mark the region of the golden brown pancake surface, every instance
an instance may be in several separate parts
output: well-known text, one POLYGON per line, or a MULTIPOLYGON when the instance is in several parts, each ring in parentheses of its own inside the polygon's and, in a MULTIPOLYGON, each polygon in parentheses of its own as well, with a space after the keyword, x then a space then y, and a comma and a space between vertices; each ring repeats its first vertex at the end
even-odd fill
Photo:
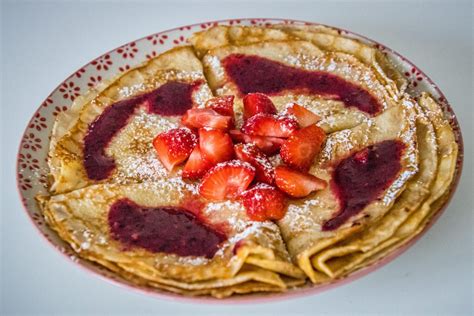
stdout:
MULTIPOLYGON (((261 292, 281 292, 311 282, 321 284, 346 276, 387 255, 419 234, 443 200, 453 179, 458 148, 452 130, 439 105, 427 93, 416 99, 406 93, 404 79, 378 50, 356 40, 347 38, 330 28, 276 25, 268 28, 258 27, 217 26, 195 34, 191 39, 191 45, 175 48, 112 80, 101 84, 76 100, 71 109, 58 117, 52 135, 48 161, 52 182, 49 196, 37 198, 48 223, 81 257, 108 268, 130 282, 186 295, 209 295, 220 298, 238 294, 261 292), (243 98, 248 92, 261 92, 269 95, 280 113, 294 102, 321 116, 318 124, 328 135, 319 155, 312 162, 309 173, 326 181, 331 185, 304 198, 289 200, 286 214, 280 221, 252 221, 239 200, 214 202, 199 197, 198 181, 183 180, 181 166, 169 174, 157 157, 152 142, 157 134, 179 127, 182 115, 190 108, 202 108, 212 96, 235 95, 236 128, 242 126, 243 98), (359 159, 370 162, 371 168, 361 169, 359 159), (361 189, 365 179, 376 178, 367 188, 361 189)), ((270 159, 274 167, 282 163, 278 155, 270 159)))

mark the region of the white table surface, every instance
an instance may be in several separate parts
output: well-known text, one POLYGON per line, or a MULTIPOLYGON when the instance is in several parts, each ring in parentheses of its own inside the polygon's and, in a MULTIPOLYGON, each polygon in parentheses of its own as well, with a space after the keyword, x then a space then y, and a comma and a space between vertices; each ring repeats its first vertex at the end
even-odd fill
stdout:
POLYGON ((225 315, 308 315, 325 314, 464 315, 473 314, 473 155, 473 108, 472 55, 472 1, 458 2, 405 1, 395 2, 320 2, 274 1, 233 2, 213 1, 186 3, 176 1, 172 2, 130 1, 126 3, 110 2, 3 2, 1 22, 2 28, 2 81, 1 126, 2 135, 1 154, 1 283, 1 314, 85 314, 225 315), (243 17, 278 17, 315 21, 348 29, 375 39, 400 52, 426 72, 443 90, 458 116, 464 133, 466 153, 464 174, 454 199, 445 213, 429 232, 411 249, 387 266, 351 284, 314 296, 266 304, 238 305, 227 306, 180 303, 153 298, 112 285, 84 271, 62 257, 41 238, 32 226, 21 206, 16 190, 14 165, 19 141, 28 119, 47 95, 65 78, 84 64, 103 53, 122 44, 149 34, 182 25, 218 19, 243 17))

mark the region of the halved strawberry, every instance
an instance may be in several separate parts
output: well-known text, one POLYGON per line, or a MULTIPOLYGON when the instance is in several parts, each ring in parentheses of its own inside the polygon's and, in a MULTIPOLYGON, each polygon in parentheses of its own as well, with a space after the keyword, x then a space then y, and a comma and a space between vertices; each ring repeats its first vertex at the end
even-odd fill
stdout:
POLYGON ((303 171, 308 171, 314 159, 320 151, 322 143, 324 142, 326 135, 322 129, 315 125, 311 125, 293 133, 282 145, 280 151, 280 155, 285 164, 295 169, 303 171))
POLYGON ((278 113, 273 103, 269 97, 264 94, 260 93, 248 93, 243 99, 244 108, 243 115, 244 121, 251 117, 259 113, 274 114, 278 113))
POLYGON ((287 109, 287 113, 293 115, 297 120, 301 128, 302 127, 303 128, 316 123, 320 121, 322 119, 319 116, 307 109, 295 103, 292 103, 287 109))
POLYGON ((196 135, 188 128, 179 128, 175 129, 172 129, 166 132, 159 134, 153 141, 153 145, 158 155, 158 157, 167 170, 170 171, 177 165, 185 161, 190 155, 197 143, 196 135))
POLYGON ((209 99, 206 103, 206 108, 210 108, 214 110, 218 113, 225 116, 229 116, 233 118, 234 116, 234 111, 233 107, 234 101, 234 96, 232 95, 225 95, 227 96, 222 96, 216 97, 209 99))
POLYGON ((232 159, 234 155, 234 152, 232 140, 229 135, 224 131, 216 129, 201 128, 199 131, 199 144, 201 152, 204 158, 210 162, 210 163, 215 164, 232 159))
POLYGON ((194 179, 198 179, 202 177, 213 165, 203 157, 199 145, 197 145, 192 152, 183 169, 182 174, 182 178, 194 179))
POLYGON ((282 116, 267 114, 260 113, 253 116, 246 121, 240 130, 245 134, 261 136, 280 137, 285 138, 289 137, 292 133, 298 129, 298 122, 294 119, 288 116, 282 116))
POLYGON ((324 189, 328 185, 325 181, 307 173, 303 173, 289 168, 284 166, 278 166, 275 170, 275 182, 278 188, 289 195, 293 197, 300 198, 304 197, 310 194, 311 192, 324 189))
POLYGON ((267 157, 263 152, 259 150, 257 146, 253 144, 238 144, 234 146, 234 148, 237 157, 241 160, 249 163, 255 168, 256 172, 255 177, 256 181, 273 184, 274 180, 274 170, 273 166, 267 157))
POLYGON ((249 135, 245 134, 240 131, 236 130, 230 130, 229 133, 232 138, 235 142, 248 143, 252 143, 256 145, 263 153, 269 156, 276 154, 279 150, 285 139, 276 137, 267 137, 263 136, 249 135))
POLYGON ((249 218, 255 221, 276 220, 283 218, 286 212, 286 198, 283 193, 278 190, 274 187, 264 183, 260 183, 246 191, 241 195, 242 203, 246 210, 246 212, 249 218))
POLYGON ((218 129, 228 129, 232 126, 232 122, 233 118, 230 116, 225 116, 220 114, 213 109, 205 108, 194 108, 189 110, 183 115, 181 120, 184 125, 191 128, 201 128, 206 127, 218 129))
POLYGON ((255 168, 248 163, 237 160, 222 162, 218 164, 207 172, 204 176, 199 186, 199 191, 200 195, 209 200, 218 201, 235 198, 245 191, 254 178, 255 174, 255 168))

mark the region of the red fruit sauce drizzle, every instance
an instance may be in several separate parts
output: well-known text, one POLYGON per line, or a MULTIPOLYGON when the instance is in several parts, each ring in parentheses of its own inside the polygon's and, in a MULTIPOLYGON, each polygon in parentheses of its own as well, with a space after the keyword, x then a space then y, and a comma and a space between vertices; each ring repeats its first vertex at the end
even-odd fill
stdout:
POLYGON ((258 92, 270 95, 274 95, 287 90, 297 90, 307 93, 322 95, 333 99, 342 101, 346 107, 354 107, 371 115, 377 114, 382 108, 380 103, 365 89, 340 77, 324 71, 310 71, 296 68, 268 59, 253 55, 231 54, 222 61, 227 75, 237 86, 242 95, 258 92))
POLYGON ((126 250, 136 247, 142 248, 154 253, 161 252, 183 256, 203 256, 208 258, 212 258, 218 249, 220 244, 228 238, 219 230, 213 228, 204 222, 193 212, 181 207, 166 206, 156 207, 149 207, 141 206, 128 199, 122 199, 115 202, 110 208, 108 215, 108 222, 112 238, 124 245, 126 250))
POLYGON ((117 102, 107 107, 103 112, 94 122, 89 125, 87 134, 84 139, 84 165, 88 178, 92 180, 103 180, 109 177, 115 166, 114 159, 106 156, 105 149, 115 135, 127 124, 130 118, 142 104, 146 104, 147 113, 169 116, 182 115, 193 106, 192 94, 194 90, 200 86, 202 82, 187 83, 171 81, 150 92, 117 102))
POLYGON ((334 171, 331 186, 339 200, 340 210, 335 216, 324 223, 322 229, 327 231, 336 229, 342 225, 351 217, 357 214, 365 208, 368 204, 377 199, 394 181, 401 169, 401 157, 405 147, 404 143, 397 140, 387 140, 368 147, 346 158, 339 162, 334 171))

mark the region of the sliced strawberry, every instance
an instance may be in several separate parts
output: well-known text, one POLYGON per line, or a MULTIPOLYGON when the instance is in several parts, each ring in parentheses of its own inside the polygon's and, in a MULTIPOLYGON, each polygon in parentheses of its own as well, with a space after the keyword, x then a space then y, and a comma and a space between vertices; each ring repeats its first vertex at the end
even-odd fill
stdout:
POLYGON ((153 141, 153 145, 158 155, 158 157, 167 170, 170 171, 177 165, 185 161, 190 155, 197 143, 196 135, 188 128, 179 128, 175 129, 172 129, 166 132, 159 134, 153 141))
POLYGON ((205 108, 194 108, 187 111, 183 116, 181 120, 184 125, 191 128, 200 128, 207 127, 217 129, 222 129, 227 130, 232 126, 232 122, 233 118, 230 116, 225 116, 220 114, 213 109, 205 108))
POLYGON ((213 164, 206 160, 202 155, 199 145, 197 145, 192 152, 183 169, 182 174, 182 178, 194 179, 198 179, 202 177, 213 165, 213 164))
POLYGON ((292 133, 298 129, 298 124, 296 120, 288 116, 281 116, 269 114, 264 114, 260 113, 262 114, 257 114, 248 119, 244 124, 241 129, 244 134, 254 135, 261 136, 280 137, 285 138, 289 137, 292 133))
POLYGON ((201 128, 199 131, 199 144, 201 152, 204 158, 214 165, 215 164, 232 159, 234 155, 234 152, 232 140, 229 135, 225 131, 214 129, 201 128))
POLYGON ((328 185, 325 181, 318 178, 310 174, 297 171, 284 166, 278 166, 275 170, 275 182, 278 188, 289 195, 293 197, 300 198, 304 197, 315 191, 324 189, 328 185))
POLYGON ((246 120, 251 117, 257 114, 261 113, 272 114, 276 114, 277 111, 273 103, 269 97, 264 94, 260 93, 250 93, 243 98, 244 110, 243 116, 244 120, 246 120))
POLYGON ((254 136, 245 134, 240 131, 236 130, 230 130, 229 133, 232 138, 235 142, 246 143, 252 143, 256 145, 263 153, 269 156, 276 154, 285 140, 286 139, 274 137, 254 136))
POLYGON ((237 158, 243 161, 250 163, 256 170, 255 179, 257 181, 266 183, 273 184, 274 180, 274 170, 273 166, 267 157, 263 152, 259 150, 257 146, 253 144, 236 144, 234 148, 237 158))
POLYGON ((293 115, 297 120, 301 128, 302 127, 303 128, 316 123, 320 121, 322 119, 319 116, 307 109, 295 103, 294 103, 287 108, 287 113, 293 115))
POLYGON ((223 96, 217 97, 210 99, 206 102, 206 108, 210 108, 214 110, 218 113, 225 116, 229 116, 233 118, 234 116, 234 111, 233 107, 234 101, 234 96, 232 95, 226 95, 228 96, 223 96))
POLYGON ((215 201, 219 201, 227 199, 232 199, 244 192, 252 181, 255 175, 255 168, 248 163, 237 160, 222 162, 218 164, 207 172, 204 176, 199 186, 199 191, 200 195, 207 199, 215 201))
POLYGON ((320 151, 322 143, 324 142, 326 136, 322 129, 315 125, 311 125, 293 133, 282 145, 280 151, 281 158, 286 164, 295 169, 302 171, 308 171, 314 159, 320 151))
POLYGON ((246 210, 246 212, 249 218, 255 221, 276 220, 283 218, 286 212, 286 198, 283 193, 278 190, 274 187, 264 183, 260 183, 246 191, 241 195, 242 203, 246 210))

